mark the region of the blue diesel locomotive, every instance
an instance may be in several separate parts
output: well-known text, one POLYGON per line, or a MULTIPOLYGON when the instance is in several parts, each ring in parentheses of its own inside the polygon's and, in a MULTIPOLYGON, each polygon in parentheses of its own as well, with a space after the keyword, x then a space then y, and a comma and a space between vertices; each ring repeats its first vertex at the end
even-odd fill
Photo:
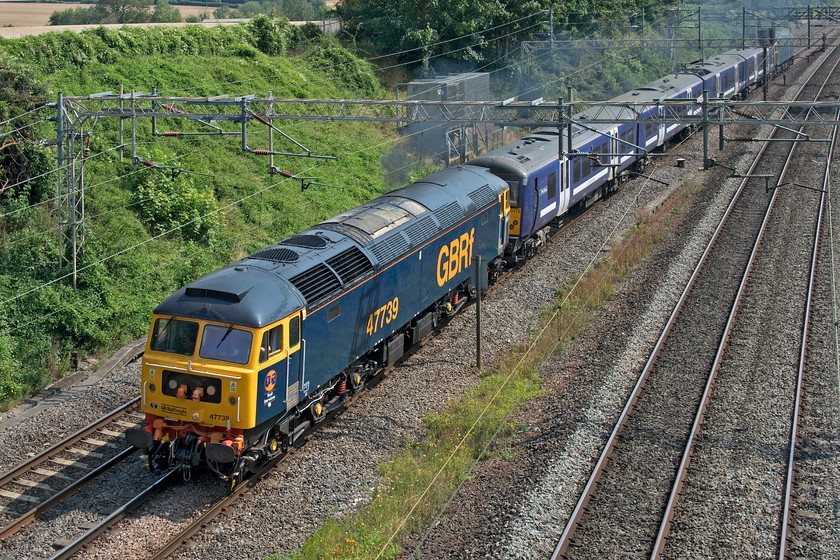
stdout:
POLYGON ((393 363, 446 318, 456 313, 474 294, 473 263, 481 259, 492 273, 507 242, 509 213, 508 184, 482 167, 463 166, 446 169, 335 217, 190 283, 155 308, 142 367, 142 409, 146 414, 145 427, 127 431, 128 442, 147 451, 153 471, 173 465, 189 468, 203 463, 227 480, 242 476, 261 460, 284 452, 307 428, 346 401, 377 369, 393 363))
POLYGON ((712 97, 741 95, 764 79, 764 52, 768 52, 768 73, 789 64, 793 54, 789 36, 781 35, 773 48, 736 49, 703 61, 606 102, 612 111, 595 108, 573 115, 571 145, 564 129, 546 127, 460 166, 447 169, 339 215, 188 284, 155 308, 142 365, 142 407, 146 420, 143 428, 127 430, 127 441, 147 452, 151 469, 208 467, 227 480, 239 480, 263 460, 282 454, 311 426, 343 403, 379 369, 393 363, 475 295, 474 261, 486 263, 479 273, 491 284, 506 266, 532 256, 568 210, 586 206, 615 188, 631 169, 645 163, 648 152, 664 146, 687 128, 654 120, 664 110, 660 100, 700 97, 704 90, 712 97), (635 115, 637 122, 616 124, 615 115, 635 115), (651 102, 628 106, 627 101, 651 102))

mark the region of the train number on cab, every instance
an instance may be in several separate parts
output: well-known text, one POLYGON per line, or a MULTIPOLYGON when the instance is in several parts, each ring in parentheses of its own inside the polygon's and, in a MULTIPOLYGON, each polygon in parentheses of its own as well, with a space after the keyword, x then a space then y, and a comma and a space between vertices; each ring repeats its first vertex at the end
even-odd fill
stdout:
POLYGON ((380 328, 396 319, 398 313, 399 303, 398 298, 396 297, 371 313, 369 317, 366 331, 369 336, 375 334, 378 330, 380 328))

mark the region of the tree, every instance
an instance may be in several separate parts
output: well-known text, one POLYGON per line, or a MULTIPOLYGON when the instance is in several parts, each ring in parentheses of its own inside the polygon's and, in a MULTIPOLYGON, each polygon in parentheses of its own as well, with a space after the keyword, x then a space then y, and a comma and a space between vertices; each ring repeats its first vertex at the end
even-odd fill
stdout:
POLYGON ((154 8, 152 15, 152 21, 157 23, 178 22, 183 21, 180 11, 169 3, 167 0, 158 0, 158 1, 154 8))
POLYGON ((153 5, 153 0, 97 0, 97 4, 107 13, 103 23, 135 23, 148 21, 148 15, 147 8, 153 5))
POLYGON ((495 39, 509 34, 539 21, 539 13, 545 0, 499 0, 493 1, 477 0, 345 0, 336 10, 356 34, 371 40, 376 47, 385 52, 402 51, 416 49, 401 56, 405 60, 427 60, 431 56, 444 55, 452 59, 477 61, 485 59, 492 51, 487 48, 495 39), (494 29, 501 24, 519 19, 533 13, 535 19, 494 29), (438 41, 452 41, 435 45, 438 41))

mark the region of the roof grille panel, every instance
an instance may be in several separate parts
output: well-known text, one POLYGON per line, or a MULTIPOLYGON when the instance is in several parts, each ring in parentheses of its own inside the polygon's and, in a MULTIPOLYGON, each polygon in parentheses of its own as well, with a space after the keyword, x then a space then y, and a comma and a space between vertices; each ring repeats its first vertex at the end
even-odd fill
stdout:
POLYGON ((453 202, 436 210, 434 214, 440 223, 442 228, 446 229, 455 224, 463 217, 464 212, 459 203, 453 202))
POLYGON ((315 235, 297 235, 284 240, 279 243, 282 245, 287 245, 308 248, 320 249, 326 247, 328 243, 326 239, 321 236, 315 235))
POLYGON ((495 202, 496 196, 493 190, 488 184, 470 193, 469 196, 479 209, 483 208, 495 202))
POLYGON ((371 252, 376 256, 381 266, 387 265, 405 254, 408 250, 408 243, 406 239, 401 233, 397 233, 379 241, 370 248, 371 252))
POLYGON ((301 293, 309 306, 331 293, 342 286, 339 279, 325 264, 320 263, 304 272, 290 279, 290 281, 301 293))
POLYGON ((426 217, 406 228, 405 232, 413 246, 419 245, 437 235, 438 229, 434 221, 430 216, 426 216, 426 217))
POLYGON ((320 229, 337 232, 348 237, 363 246, 370 244, 372 240, 372 237, 363 231, 353 226, 340 223, 330 222, 326 222, 315 226, 315 229, 320 229))
POLYGON ((338 274, 341 281, 344 285, 348 285, 373 270, 373 266, 369 259, 359 248, 354 246, 331 258, 326 261, 329 266, 338 274))
POLYGON ((290 249, 281 247, 270 247, 261 250, 251 255, 250 258, 285 263, 290 263, 298 261, 299 257, 298 253, 290 249))

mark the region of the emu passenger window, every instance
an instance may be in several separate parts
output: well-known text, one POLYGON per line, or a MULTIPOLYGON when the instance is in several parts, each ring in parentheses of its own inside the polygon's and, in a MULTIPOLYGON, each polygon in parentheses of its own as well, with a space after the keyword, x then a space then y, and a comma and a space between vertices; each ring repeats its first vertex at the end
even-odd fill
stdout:
POLYGON ((548 198, 551 199, 555 198, 557 195, 557 186, 556 173, 554 172, 548 175, 548 198))
POLYGON ((510 205, 513 207, 518 207, 517 194, 518 194, 519 182, 515 181, 506 180, 509 186, 510 200, 510 205))

